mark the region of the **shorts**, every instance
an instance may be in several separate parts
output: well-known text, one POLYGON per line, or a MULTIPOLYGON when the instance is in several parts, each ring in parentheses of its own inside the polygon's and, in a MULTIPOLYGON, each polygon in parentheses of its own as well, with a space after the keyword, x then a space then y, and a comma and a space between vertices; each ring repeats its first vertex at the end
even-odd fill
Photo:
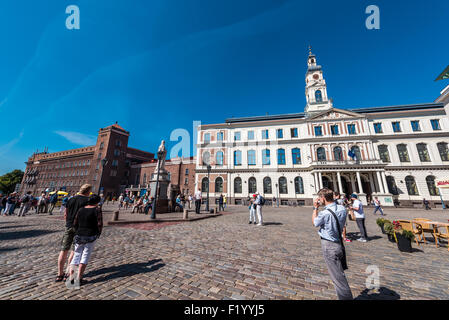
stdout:
POLYGON ((61 243, 61 251, 65 251, 70 250, 71 247, 74 252, 75 245, 74 247, 74 241, 75 231, 73 227, 66 227, 61 243))
POLYGON ((95 241, 83 244, 75 244, 75 248, 74 253, 75 251, 73 258, 71 262, 71 265, 75 266, 81 264, 85 264, 86 266, 88 262, 90 257, 93 250, 95 241))

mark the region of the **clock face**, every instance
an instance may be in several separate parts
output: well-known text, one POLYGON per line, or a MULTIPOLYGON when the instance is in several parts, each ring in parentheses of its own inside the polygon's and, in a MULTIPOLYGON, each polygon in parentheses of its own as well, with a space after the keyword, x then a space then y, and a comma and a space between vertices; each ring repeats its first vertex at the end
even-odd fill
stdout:
POLYGON ((319 78, 319 76, 320 75, 317 74, 313 75, 313 78, 316 80, 320 79, 319 78))

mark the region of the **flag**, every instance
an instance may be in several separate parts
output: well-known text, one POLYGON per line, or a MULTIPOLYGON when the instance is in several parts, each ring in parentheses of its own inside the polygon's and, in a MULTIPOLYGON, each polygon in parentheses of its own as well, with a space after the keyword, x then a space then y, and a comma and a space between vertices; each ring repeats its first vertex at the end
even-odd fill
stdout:
POLYGON ((354 159, 356 156, 354 152, 352 150, 352 149, 348 151, 348 156, 352 158, 354 161, 354 159))

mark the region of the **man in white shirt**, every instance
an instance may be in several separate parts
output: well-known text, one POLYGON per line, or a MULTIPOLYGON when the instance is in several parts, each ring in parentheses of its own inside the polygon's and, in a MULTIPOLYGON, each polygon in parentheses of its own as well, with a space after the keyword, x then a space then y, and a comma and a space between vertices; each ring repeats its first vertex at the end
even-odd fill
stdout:
POLYGON ((352 202, 353 200, 352 207, 356 220, 358 226, 361 234, 361 237, 356 240, 363 242, 367 242, 368 237, 367 234, 365 224, 365 217, 363 209, 363 205, 356 194, 352 194, 351 197, 352 202))
POLYGON ((256 206, 256 211, 258 219, 258 223, 257 226, 263 226, 262 206, 262 196, 258 193, 260 192, 256 192, 256 199, 254 202, 254 203, 256 206))
POLYGON ((194 197, 195 199, 195 210, 196 214, 200 214, 201 203, 202 195, 201 189, 198 189, 195 193, 194 197))

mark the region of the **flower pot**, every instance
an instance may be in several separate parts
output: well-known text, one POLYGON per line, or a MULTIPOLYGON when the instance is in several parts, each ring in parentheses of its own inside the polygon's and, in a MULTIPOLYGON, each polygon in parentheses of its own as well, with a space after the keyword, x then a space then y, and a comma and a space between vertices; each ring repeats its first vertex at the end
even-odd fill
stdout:
POLYGON ((385 229, 384 231, 384 226, 382 225, 380 226, 382 234, 386 234, 385 229))
POLYGON ((410 239, 402 235, 403 234, 396 233, 398 249, 402 252, 407 252, 411 253, 412 252, 412 248, 411 241, 410 239))

